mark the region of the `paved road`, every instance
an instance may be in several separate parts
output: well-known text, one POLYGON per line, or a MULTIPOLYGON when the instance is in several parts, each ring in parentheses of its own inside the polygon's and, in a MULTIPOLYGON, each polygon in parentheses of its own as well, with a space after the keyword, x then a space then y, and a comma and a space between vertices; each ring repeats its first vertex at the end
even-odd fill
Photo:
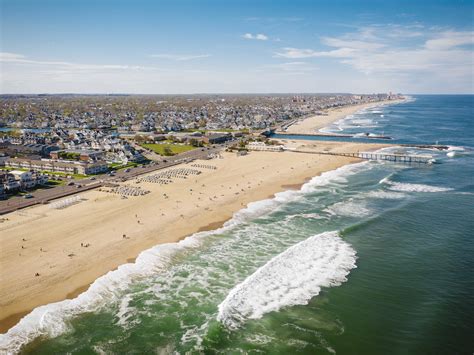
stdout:
POLYGON ((121 170, 117 171, 114 176, 104 175, 97 176, 94 178, 88 178, 80 180, 75 180, 76 185, 70 186, 60 186, 48 189, 40 190, 30 193, 35 197, 28 199, 18 197, 12 198, 8 200, 0 202, 0 215, 5 214, 20 209, 34 205, 47 203, 52 200, 82 192, 103 186, 107 184, 115 183, 132 179, 137 176, 179 164, 186 160, 207 159, 210 154, 219 154, 228 144, 218 145, 209 149, 197 149, 179 154, 171 157, 164 157, 162 162, 153 162, 142 167, 130 168, 129 171, 121 170))

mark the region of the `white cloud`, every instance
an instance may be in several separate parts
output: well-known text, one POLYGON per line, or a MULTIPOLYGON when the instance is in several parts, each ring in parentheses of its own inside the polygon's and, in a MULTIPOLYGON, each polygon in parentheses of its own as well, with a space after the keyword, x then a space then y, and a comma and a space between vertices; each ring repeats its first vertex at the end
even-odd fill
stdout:
POLYGON ((82 71, 87 70, 144 70, 151 69, 153 70, 158 68, 152 67, 139 66, 133 65, 101 64, 84 64, 71 62, 55 61, 32 60, 21 54, 10 53, 6 52, 0 52, 0 63, 13 64, 19 64, 33 66, 47 66, 54 67, 59 70, 78 70, 82 71))
MULTIPOLYGON (((190 60, 209 55, 205 54, 175 54, 157 53, 154 57, 176 61, 166 69, 150 66, 110 63, 94 63, 90 64, 32 58, 18 53, 0 53, 0 70, 2 77, 0 84, 0 93, 75 92, 169 93, 218 92, 381 92, 390 90, 411 93, 465 93, 474 91, 473 79, 474 57, 472 42, 473 32, 436 27, 389 25, 373 25, 354 29, 344 35, 321 37, 317 47, 314 43, 299 47, 289 46, 276 51, 274 63, 259 66, 259 61, 251 62, 249 57, 247 70, 240 61, 235 68, 230 60, 208 71, 201 71, 193 65, 193 70, 178 67, 179 60, 190 60), (346 66, 346 70, 341 70, 341 65, 346 66)), ((242 36, 250 40, 276 40, 263 34, 248 34, 242 36)))
POLYGON ((470 45, 474 44, 474 31, 459 32, 453 31, 445 31, 440 33, 438 37, 428 40, 425 44, 425 48, 429 50, 449 50, 449 49, 465 45, 470 45))
POLYGON ((242 38, 252 40, 258 40, 265 41, 269 39, 269 38, 267 35, 263 34, 254 34, 256 35, 249 33, 245 33, 242 37, 242 38))
POLYGON ((401 28, 397 25, 394 30, 404 34, 403 38, 395 40, 390 27, 386 28, 372 27, 359 29, 359 31, 338 37, 322 37, 321 43, 334 49, 321 51, 305 48, 304 49, 287 47, 276 53, 275 57, 296 59, 303 58, 316 58, 323 57, 334 58, 345 64, 349 64, 357 70, 366 74, 373 73, 381 73, 432 72, 439 76, 441 71, 457 73, 462 72, 472 80, 473 57, 474 53, 472 49, 464 47, 474 44, 474 32, 468 31, 463 32, 447 30, 424 33, 421 40, 416 43, 405 44, 407 40, 420 37, 419 29, 401 28))
POLYGON ((291 59, 313 58, 318 57, 338 57, 343 58, 349 56, 354 50, 350 48, 341 48, 336 50, 326 51, 317 51, 310 49, 301 49, 289 47, 283 48, 283 52, 279 52, 275 53, 275 57, 281 57, 291 59))
POLYGON ((190 55, 169 54, 153 54, 149 57, 156 58, 167 59, 179 61, 186 61, 198 59, 207 58, 211 56, 210 54, 190 55))
POLYGON ((5 52, 0 52, 0 62, 9 62, 20 61, 25 59, 25 56, 20 54, 11 53, 5 52))
POLYGON ((322 37, 319 43, 329 48, 324 50, 318 50, 310 48, 303 48, 285 47, 275 53, 273 57, 297 60, 306 59, 332 58, 336 61, 354 68, 356 72, 363 73, 367 79, 371 77, 385 82, 402 91, 409 92, 474 92, 474 51, 472 46, 474 42, 474 31, 456 31, 451 29, 436 27, 426 28, 422 25, 418 24, 404 26, 400 25, 390 24, 388 25, 375 25, 358 28, 356 31, 338 36, 322 37))

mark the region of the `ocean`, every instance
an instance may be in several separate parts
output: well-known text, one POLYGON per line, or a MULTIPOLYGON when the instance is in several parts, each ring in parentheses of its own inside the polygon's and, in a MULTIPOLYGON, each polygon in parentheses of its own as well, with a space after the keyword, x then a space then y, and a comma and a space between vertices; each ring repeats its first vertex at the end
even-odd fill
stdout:
POLYGON ((472 328, 474 321, 474 159, 473 96, 416 96, 404 103, 367 109, 341 120, 326 130, 335 132, 391 135, 394 143, 432 144, 437 143, 451 146, 448 151, 427 150, 405 147, 391 149, 416 154, 433 154, 439 164, 427 165, 411 165, 386 162, 365 162, 349 165, 313 178, 299 190, 279 193, 272 199, 255 202, 240 211, 220 229, 196 234, 176 244, 159 245, 142 253, 134 264, 127 264, 97 280, 88 291, 77 298, 37 308, 6 335, 0 336, 0 351, 42 354, 117 354, 171 353, 272 354, 472 354, 474 347, 472 328))

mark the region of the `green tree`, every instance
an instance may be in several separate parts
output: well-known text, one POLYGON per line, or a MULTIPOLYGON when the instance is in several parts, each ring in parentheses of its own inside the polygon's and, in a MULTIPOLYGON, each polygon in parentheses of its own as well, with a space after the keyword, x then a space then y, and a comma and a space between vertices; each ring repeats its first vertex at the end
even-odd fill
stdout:
POLYGON ((172 149, 170 147, 166 146, 166 148, 165 146, 163 152, 165 156, 172 156, 173 154, 172 149))
POLYGON ((139 143, 144 143, 145 139, 146 141, 145 137, 144 137, 141 135, 135 135, 134 139, 137 143, 141 144, 139 143))
POLYGON ((192 138, 189 140, 189 144, 193 146, 194 147, 199 147, 203 146, 203 142, 198 140, 194 138, 192 138))

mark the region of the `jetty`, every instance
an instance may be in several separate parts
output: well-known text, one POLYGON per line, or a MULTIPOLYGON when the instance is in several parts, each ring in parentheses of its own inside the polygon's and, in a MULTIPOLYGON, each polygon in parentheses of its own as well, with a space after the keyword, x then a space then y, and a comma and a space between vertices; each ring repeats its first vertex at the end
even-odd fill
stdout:
POLYGON ((256 132, 262 135, 268 137, 272 137, 276 134, 278 139, 278 135, 294 136, 313 137, 321 137, 344 138, 354 138, 377 139, 390 140, 394 138, 384 135, 373 134, 367 133, 347 134, 339 133, 321 132, 301 133, 293 133, 289 134, 286 130, 290 124, 287 124, 287 126, 272 127, 256 132))
POLYGON ((419 155, 411 154, 393 153, 371 152, 358 152, 350 153, 338 152, 320 151, 286 150, 291 152, 304 153, 324 155, 329 155, 340 156, 363 159, 368 160, 381 160, 402 163, 432 164, 435 163, 435 159, 430 155, 419 155))

